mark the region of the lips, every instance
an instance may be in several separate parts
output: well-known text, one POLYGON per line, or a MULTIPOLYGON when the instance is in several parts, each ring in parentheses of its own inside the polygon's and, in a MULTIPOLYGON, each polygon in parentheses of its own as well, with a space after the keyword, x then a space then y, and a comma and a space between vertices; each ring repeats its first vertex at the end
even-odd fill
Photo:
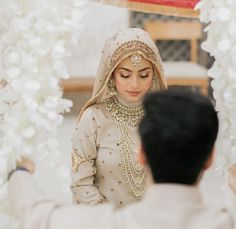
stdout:
POLYGON ((128 91, 128 94, 132 96, 136 96, 140 94, 140 92, 138 91, 128 91))

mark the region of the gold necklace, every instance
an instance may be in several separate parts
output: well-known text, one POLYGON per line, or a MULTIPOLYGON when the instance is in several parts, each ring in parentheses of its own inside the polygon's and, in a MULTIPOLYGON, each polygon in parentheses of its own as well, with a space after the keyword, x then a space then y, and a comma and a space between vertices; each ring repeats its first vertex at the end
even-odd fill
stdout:
POLYGON ((144 110, 142 104, 137 106, 126 106, 119 102, 118 98, 115 96, 113 96, 105 101, 106 107, 106 108, 117 121, 122 122, 133 127, 138 125, 139 122, 144 115, 144 110))
POLYGON ((137 159, 137 143, 135 144, 132 139, 129 135, 129 133, 127 125, 132 126, 137 126, 142 117, 144 113, 142 105, 136 106, 128 107, 120 103, 117 97, 113 97, 106 100, 105 105, 106 103, 106 108, 111 114, 115 121, 120 143, 119 145, 121 149, 121 160, 124 179, 126 183, 130 193, 138 200, 142 198, 145 191, 148 179, 146 169, 142 166, 138 164, 137 159))

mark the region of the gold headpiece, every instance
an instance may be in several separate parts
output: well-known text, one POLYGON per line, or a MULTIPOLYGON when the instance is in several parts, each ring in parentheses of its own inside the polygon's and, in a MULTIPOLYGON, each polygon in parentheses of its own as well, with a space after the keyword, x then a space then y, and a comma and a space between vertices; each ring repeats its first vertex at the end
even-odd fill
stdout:
POLYGON ((136 66, 141 63, 143 59, 142 55, 137 52, 136 52, 132 54, 130 58, 131 63, 136 66))

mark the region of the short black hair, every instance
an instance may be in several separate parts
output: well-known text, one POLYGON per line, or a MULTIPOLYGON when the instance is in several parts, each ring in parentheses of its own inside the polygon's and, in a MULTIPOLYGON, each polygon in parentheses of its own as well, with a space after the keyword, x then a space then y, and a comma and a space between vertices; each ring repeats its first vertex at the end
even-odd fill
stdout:
POLYGON ((169 183, 194 184, 197 180, 201 172, 206 161, 209 157, 214 146, 218 131, 218 121, 217 114, 210 99, 202 95, 182 89, 174 89, 162 91, 147 95, 144 100, 144 106, 145 114, 139 125, 139 132, 148 163, 152 172, 155 183, 169 183))

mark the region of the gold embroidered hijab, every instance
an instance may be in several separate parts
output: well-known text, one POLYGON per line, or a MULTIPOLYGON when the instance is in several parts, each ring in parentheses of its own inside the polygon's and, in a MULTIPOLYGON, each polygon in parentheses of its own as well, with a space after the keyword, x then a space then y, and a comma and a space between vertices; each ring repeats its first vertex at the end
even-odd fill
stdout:
POLYGON ((88 102, 86 103, 81 112, 79 118, 85 109, 94 104, 102 102, 111 96, 109 92, 107 84, 114 70, 120 62, 130 56, 134 53, 138 53, 142 55, 145 59, 149 60, 152 64, 154 69, 154 76, 155 78, 153 87, 156 90, 162 90, 166 88, 166 81, 164 77, 162 63, 160 55, 158 50, 155 44, 150 37, 147 32, 141 29, 137 28, 130 28, 118 32, 111 37, 105 42, 97 72, 93 89, 92 96, 88 102))

